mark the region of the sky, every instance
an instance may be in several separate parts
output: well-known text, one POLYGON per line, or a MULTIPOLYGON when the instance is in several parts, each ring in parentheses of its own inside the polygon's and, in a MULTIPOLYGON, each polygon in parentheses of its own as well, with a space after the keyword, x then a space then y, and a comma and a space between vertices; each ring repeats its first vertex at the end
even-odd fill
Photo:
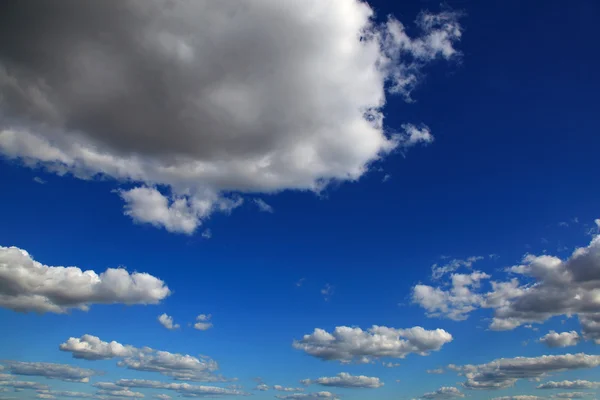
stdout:
POLYGON ((302 400, 597 399, 600 385, 600 188, 597 184, 600 117, 598 104, 600 56, 595 25, 600 15, 600 4, 594 1, 435 1, 261 0, 230 2, 139 0, 96 2, 3 1, 0 14, 0 399, 166 399, 190 397, 302 400))

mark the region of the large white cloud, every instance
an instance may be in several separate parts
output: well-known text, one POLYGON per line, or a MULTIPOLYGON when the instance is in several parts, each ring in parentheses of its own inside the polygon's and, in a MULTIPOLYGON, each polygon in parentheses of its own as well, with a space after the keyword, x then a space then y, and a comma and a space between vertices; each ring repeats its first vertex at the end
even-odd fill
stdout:
POLYGON ((549 355, 534 357, 501 358, 485 364, 458 366, 449 364, 448 369, 456 371, 468 378, 463 384, 466 388, 488 390, 501 389, 513 386, 518 379, 537 379, 551 373, 589 368, 594 368, 600 366, 600 355, 577 354, 549 355))
POLYGON ((109 269, 99 274, 91 270, 84 271, 76 267, 48 266, 36 261, 24 250, 14 247, 0 247, 0 306, 22 312, 34 311, 40 313, 48 312, 63 313, 72 308, 87 310, 91 304, 156 304, 169 295, 170 291, 163 281, 149 274, 135 272, 131 274, 124 269, 109 269))
MULTIPOLYGON (((413 287, 412 300, 426 309, 429 316, 436 317, 441 316, 457 320, 465 319, 471 311, 480 308, 489 308, 495 310, 490 328, 496 330, 509 330, 528 323, 541 323, 552 317, 562 315, 578 315, 582 328, 583 337, 600 343, 600 235, 593 237, 589 245, 577 249, 565 260, 549 255, 536 256, 529 254, 524 257, 522 263, 506 269, 506 272, 517 276, 509 280, 501 281, 491 281, 491 290, 487 291, 480 290, 479 280, 490 278, 489 275, 476 271, 469 275, 461 274, 451 274, 452 284, 450 288, 420 284, 413 287), (478 274, 481 279, 466 279, 478 274), (460 285, 455 281, 460 278, 460 285)), ((573 344, 576 338, 573 332, 561 335, 563 340, 569 337, 568 343, 573 344)), ((556 335, 550 335, 544 340, 551 340, 556 335)))
POLYGON ((436 59, 451 59, 458 54, 454 46, 462 36, 456 13, 421 14, 416 22, 421 34, 409 38, 403 25, 393 17, 376 20, 373 10, 363 1, 349 0, 286 2, 275 0, 220 2, 149 0, 126 0, 118 3, 66 0, 49 10, 34 0, 22 0, 0 14, 4 34, 0 36, 0 153, 31 166, 42 165, 51 171, 87 179, 99 174, 138 185, 133 189, 119 192, 126 203, 126 214, 139 222, 150 223, 174 232, 191 233, 215 210, 229 210, 240 202, 223 200, 232 192, 272 192, 288 189, 319 190, 331 180, 352 181, 363 175, 371 163, 395 149, 433 141, 429 129, 408 124, 394 132, 384 128, 382 108, 386 101, 386 88, 409 98, 411 90, 419 83, 425 65, 436 59), (156 185, 167 188, 160 193, 156 185))
POLYGON ((370 377, 362 375, 354 376, 348 373, 343 372, 334 377, 321 377, 313 380, 307 379, 301 381, 304 385, 316 384, 324 386, 348 388, 378 388, 384 385, 378 377, 370 377))
POLYGON ((119 358, 118 366, 140 371, 157 372, 163 375, 179 380, 186 380, 204 382, 223 381, 227 379, 213 373, 218 369, 218 364, 213 360, 207 357, 199 357, 157 350, 146 347, 139 348, 129 345, 123 345, 115 341, 106 342, 97 337, 90 335, 84 335, 80 338, 70 338, 59 346, 60 350, 72 353, 74 358, 93 360, 119 358))
POLYGON ((581 339, 579 335, 576 331, 564 332, 558 333, 554 331, 550 331, 549 333, 541 337, 538 341, 552 348, 557 347, 567 347, 577 345, 581 339))
POLYGON ((407 329, 398 329, 382 326, 374 326, 366 330, 356 327, 338 326, 330 333, 322 329, 316 328, 313 333, 304 335, 302 339, 293 341, 293 347, 304 351, 312 356, 326 360, 339 360, 343 362, 368 362, 374 358, 402 358, 411 353, 425 355, 432 351, 437 351, 445 344, 453 340, 452 335, 442 329, 426 330, 420 326, 407 329))

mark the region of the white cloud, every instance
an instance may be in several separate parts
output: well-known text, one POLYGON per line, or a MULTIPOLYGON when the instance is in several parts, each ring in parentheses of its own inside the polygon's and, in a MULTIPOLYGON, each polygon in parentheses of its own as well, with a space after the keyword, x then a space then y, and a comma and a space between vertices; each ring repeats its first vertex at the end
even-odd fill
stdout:
POLYGON ((563 399, 582 399, 588 397, 594 396, 594 394, 593 393, 585 392, 564 392, 562 393, 558 393, 551 396, 552 398, 563 399))
POLYGON ((211 314, 199 314, 196 319, 196 323, 194 324, 194 328, 198 330, 204 331, 209 329, 213 327, 213 323, 209 321, 213 318, 211 314))
POLYGON ((49 388, 47 385, 41 384, 37 382, 23 381, 9 380, 11 381, 0 381, 0 387, 9 387, 15 389, 23 389, 40 390, 44 390, 49 388))
POLYGON ((33 178, 33 181, 39 184, 46 184, 47 182, 41 178, 36 176, 36 177, 33 178))
POLYGON ((94 370, 63 364, 36 362, 10 361, 3 361, 7 371, 15 375, 34 376, 38 376, 72 382, 89 382, 89 378, 99 374, 99 372, 94 370))
POLYGON ((446 263, 441 265, 437 264, 433 264, 431 268, 432 272, 432 279, 438 279, 442 278, 445 274, 453 272, 462 267, 468 268, 472 268, 473 264, 485 258, 481 256, 472 256, 465 259, 454 259, 446 263))
POLYGON ((540 397, 532 395, 516 395, 514 396, 506 396, 496 397, 491 400, 546 400, 542 397, 540 397))
POLYGON ((398 329, 381 326, 374 326, 365 331, 357 327, 339 326, 331 333, 317 327, 312 334, 305 335, 301 340, 295 340, 292 345, 297 349, 302 350, 315 357, 326 360, 339 360, 345 362, 355 361, 360 363, 368 362, 373 358, 403 358, 407 355, 413 353, 425 355, 432 351, 437 351, 445 344, 452 341, 452 335, 442 329, 426 330, 421 327, 415 327, 407 329, 398 329))
POLYGON ((255 199, 254 200, 255 205, 256 204, 260 211, 269 213, 273 213, 274 211, 272 206, 267 203, 264 200, 257 198, 255 199))
POLYGON ((305 390, 302 388, 285 387, 280 385, 275 385, 274 384, 273 389, 277 391, 292 392, 302 392, 305 390))
POLYGON ((357 376, 353 376, 348 373, 343 372, 334 377, 321 377, 313 380, 307 379, 300 382, 305 385, 316 384, 326 386, 345 388, 378 388, 384 385, 378 377, 368 377, 363 375, 357 376))
POLYGON ((541 337, 538 341, 552 348, 557 347, 565 347, 574 346, 578 344, 581 339, 579 335, 576 331, 558 333, 554 331, 550 331, 549 333, 541 337))
POLYGON ((212 238, 212 231, 210 229, 206 229, 202 232, 201 236, 206 239, 208 239, 212 238))
POLYGON ((420 397, 423 399, 433 400, 444 399, 448 399, 461 398, 466 396, 455 387, 442 387, 437 390, 433 392, 426 393, 420 397))
POLYGON ((169 330, 175 330, 180 328, 180 324, 174 324, 173 322, 173 318, 165 313, 162 313, 158 318, 159 323, 164 327, 169 330))
POLYGON ((123 389, 121 390, 99 390, 96 397, 101 398, 105 396, 111 398, 145 398, 144 394, 137 392, 132 391, 128 389, 123 389))
POLYGON ((200 385, 191 385, 187 383, 170 383, 150 380, 130 379, 121 379, 114 383, 120 387, 131 388, 140 388, 161 389, 172 390, 186 397, 199 397, 230 396, 248 395, 249 394, 237 389, 234 389, 200 385))
POLYGON ((443 368, 440 368, 436 369, 432 369, 425 371, 429 374, 441 374, 445 373, 444 369, 443 368))
MULTIPOLYGON (((577 248, 568 259, 563 260, 558 257, 548 255, 536 256, 527 253, 521 264, 510 267, 505 271, 518 276, 508 281, 490 281, 492 289, 486 292, 472 289, 479 289, 479 285, 465 284, 457 286, 454 281, 451 288, 436 287, 420 284, 413 288, 413 301, 427 310, 427 315, 431 317, 445 317, 456 320, 465 319, 470 312, 478 308, 489 308, 495 310, 490 328, 494 330, 510 330, 522 325, 541 323, 552 317, 562 315, 578 315, 582 328, 583 338, 600 342, 600 304, 597 293, 597 287, 600 277, 600 235, 593 237, 587 247, 577 248)), ((487 274, 479 273, 486 279, 490 278, 487 274)), ((452 274, 453 280, 461 274, 452 274)))
POLYGON ((270 389, 269 386, 263 383, 259 383, 256 387, 255 390, 264 391, 268 391, 270 389))
POLYGON ((64 343, 59 346, 60 350, 72 353, 74 358, 93 360, 119 358, 118 366, 134 370, 154 372, 180 380, 186 380, 203 382, 222 381, 226 379, 214 374, 219 365, 213 360, 207 357, 197 357, 157 350, 146 347, 139 348, 129 345, 123 345, 117 342, 106 342, 92 335, 85 335, 80 338, 70 338, 64 343))
POLYGON ((335 291, 335 287, 328 283, 321 289, 321 293, 323 296, 325 301, 329 301, 333 295, 334 291, 335 291))
POLYGON ((537 379, 549 374, 565 371, 599 367, 600 363, 600 356, 577 353, 579 354, 547 355, 536 357, 527 357, 505 358, 498 359, 486 364, 461 366, 449 365, 449 369, 456 371, 468 378, 463 384, 466 388, 488 390, 501 389, 513 386, 518 379, 537 379))
POLYGON ((124 269, 109 269, 99 274, 91 270, 84 271, 76 267, 48 266, 35 261, 26 251, 15 247, 0 247, 0 278, 3 282, 0 286, 0 306, 22 312, 34 311, 40 313, 50 312, 64 313, 73 308, 87 310, 91 304, 157 304, 171 293, 169 289, 160 279, 146 273, 129 273, 124 269))
POLYGON ((160 400, 171 400, 172 398, 172 397, 166 394, 158 394, 154 396, 154 397, 160 400))
POLYGON ((600 382, 593 382, 585 380, 576 380, 572 381, 566 380, 561 381, 549 381, 539 385, 536 389, 565 389, 569 390, 578 389, 594 389, 600 387, 600 382))
POLYGON ((338 399, 339 397, 331 392, 325 391, 310 393, 297 393, 285 395, 280 395, 274 396, 277 398, 283 400, 311 400, 334 399, 338 399))
POLYGON ((0 126, 0 153, 9 158, 22 160, 27 166, 44 166, 48 171, 88 179, 100 175, 136 185, 134 189, 120 192, 126 203, 126 214, 138 222, 147 223, 186 235, 195 231, 229 193, 271 193, 288 189, 319 191, 331 181, 355 181, 368 170, 370 164, 396 148, 432 141, 428 128, 403 125, 403 132, 391 137, 383 123, 387 89, 409 98, 429 61, 458 57, 455 45, 462 37, 457 13, 421 14, 416 21, 420 36, 409 38, 403 25, 392 17, 379 24, 367 3, 353 0, 309 0, 281 8, 279 0, 256 1, 246 0, 236 2, 202 2, 132 1, 121 7, 109 2, 94 4, 75 2, 48 11, 41 6, 17 5, 8 14, 39 21, 34 28, 11 25, 10 37, 20 38, 0 50, 0 89, 8 100, 2 104, 3 122, 0 126), (21 48, 43 46, 54 51, 23 58, 21 48), (99 45, 96 38, 97 26, 111 33, 99 45), (49 36, 43 27, 60 27, 60 34, 49 36))

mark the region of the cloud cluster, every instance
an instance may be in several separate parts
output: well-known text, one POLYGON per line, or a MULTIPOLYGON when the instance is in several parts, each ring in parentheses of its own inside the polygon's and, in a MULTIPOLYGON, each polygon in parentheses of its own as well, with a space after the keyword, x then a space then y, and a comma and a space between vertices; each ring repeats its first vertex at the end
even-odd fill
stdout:
POLYGON ((578 344, 581 338, 576 331, 564 332, 558 333, 554 331, 550 331, 549 333, 545 335, 538 339, 539 342, 544 344, 550 348, 574 346, 578 344))
POLYGON ((59 346, 60 350, 72 353, 74 358, 93 360, 119 358, 117 365, 126 368, 139 371, 157 372, 163 375, 171 377, 177 380, 184 380, 204 382, 224 381, 223 377, 213 374, 218 368, 218 364, 212 359, 205 357, 197 357, 152 349, 147 347, 139 348, 129 345, 123 345, 117 342, 106 342, 97 337, 90 335, 85 335, 80 338, 71 337, 59 346))
POLYGON ((14 247, 0 247, 0 306, 17 311, 45 313, 45 312, 64 313, 73 308, 86 310, 93 304, 157 304, 171 293, 163 281, 149 274, 135 272, 131 274, 124 269, 109 269, 99 274, 91 270, 84 271, 76 267, 48 266, 35 261, 27 251, 14 247))
POLYGON ((577 353, 579 354, 547 355, 536 357, 501 358, 485 364, 458 366, 449 364, 448 369, 456 371, 468 378, 462 385, 469 389, 477 389, 488 390, 501 389, 513 386, 518 379, 537 379, 551 373, 589 368, 594 368, 600 366, 600 356, 577 353))
POLYGON ((385 384, 377 377, 370 377, 362 375, 357 376, 353 376, 348 373, 343 372, 334 377, 321 377, 313 380, 309 379, 302 380, 301 383, 305 385, 317 384, 324 386, 347 388, 379 388, 385 384))
POLYGON ((180 328, 180 324, 174 324, 173 318, 165 313, 162 313, 157 319, 160 324, 164 327, 169 330, 175 330, 180 328))
POLYGON ((209 321, 211 320, 212 316, 211 314, 201 314, 197 316, 194 326, 195 329, 198 330, 204 331, 213 328, 213 323, 209 321))
POLYGON ((80 382, 84 383, 89 382, 90 377, 101 374, 100 372, 90 369, 82 368, 64 364, 37 362, 32 362, 14 361, 10 360, 8 361, 3 361, 6 370, 14 375, 35 376, 39 376, 52 379, 56 379, 71 382, 80 382))
POLYGON ((439 279, 445 275, 453 272, 462 267, 468 268, 472 268, 473 264, 478 261, 482 260, 485 257, 479 256, 472 256, 465 259, 454 259, 444 264, 440 265, 437 263, 433 264, 431 268, 432 272, 432 279, 439 279))
POLYGON ((549 381, 539 385, 536 389, 565 389, 569 390, 578 389, 594 389, 600 387, 600 382, 593 382, 585 380, 577 380, 571 381, 566 380, 562 381, 549 381))
POLYGON ((285 395, 280 395, 274 396, 277 398, 283 400, 320 400, 327 399, 331 400, 340 399, 337 395, 327 391, 319 391, 321 392, 309 393, 297 393, 285 395))
POLYGON ((221 2, 138 0, 93 3, 69 0, 49 9, 34 0, 22 0, 1 12, 0 59, 0 154, 60 174, 71 174, 84 180, 100 175, 137 185, 120 191, 127 215, 138 222, 154 224, 173 232, 190 234, 214 211, 230 210, 240 203, 227 194, 234 192, 268 193, 287 189, 320 190, 330 181, 354 181, 363 175, 371 163, 398 147, 405 148, 433 140, 428 129, 407 125, 399 132, 387 132, 383 123, 386 92, 399 93, 407 98, 421 79, 424 66, 437 59, 451 59, 459 55, 455 47, 462 33, 456 12, 422 13, 416 21, 420 36, 409 37, 403 24, 392 17, 380 23, 367 3, 355 0, 310 0, 281 7, 280 0, 221 2))
POLYGON ((151 380, 129 379, 121 379, 114 383, 115 387, 127 388, 128 390, 132 388, 138 388, 161 389, 174 391, 185 397, 209 397, 232 396, 244 396, 249 394, 238 389, 224 388, 212 386, 196 385, 191 385, 187 383, 170 383, 151 380))
POLYGON ((426 393, 420 397, 423 399, 431 400, 448 399, 452 399, 465 397, 466 396, 455 387, 442 387, 437 390, 433 392, 426 393))
MULTIPOLYGON (((549 255, 536 256, 528 254, 523 259, 523 263, 508 268, 507 272, 518 276, 507 281, 491 281, 491 290, 486 292, 478 291, 480 279, 490 279, 489 275, 476 271, 469 275, 459 274, 451 274, 452 284, 450 289, 420 284, 413 287, 412 300, 427 310, 428 315, 434 317, 442 316, 456 320, 465 319, 470 312, 478 308, 489 308, 494 310, 494 316, 490 328, 496 330, 509 330, 526 324, 543 322, 552 317, 562 315, 578 315, 582 328, 583 337, 600 343, 600 298, 597 293, 600 282, 600 235, 592 238, 588 246, 576 249, 569 258, 565 260, 549 255), (476 274, 479 279, 473 279, 476 274)), ((562 340, 572 344, 575 339, 572 333, 562 335, 562 340)), ((555 335, 547 337, 550 342, 555 335)))
POLYGON ((366 330, 356 327, 339 326, 331 333, 319 328, 315 329, 313 333, 304 335, 302 339, 293 341, 293 347, 303 351, 312 356, 325 360, 339 360, 343 362, 354 362, 365 363, 374 358, 403 358, 407 355, 413 353, 425 355, 432 351, 437 351, 445 344, 452 341, 452 335, 442 329, 426 330, 420 326, 407 329, 398 329, 382 326, 374 326, 366 330))

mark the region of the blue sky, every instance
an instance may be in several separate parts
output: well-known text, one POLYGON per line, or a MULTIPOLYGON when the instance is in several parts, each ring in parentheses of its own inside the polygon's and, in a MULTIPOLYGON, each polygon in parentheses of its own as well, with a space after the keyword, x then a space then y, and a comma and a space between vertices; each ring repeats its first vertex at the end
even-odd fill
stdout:
POLYGON ((96 398, 208 396, 298 399, 489 399, 507 396, 590 398, 597 396, 600 334, 600 265, 598 159, 598 101, 600 60, 594 39, 600 8, 596 2, 449 1, 444 7, 429 1, 361 3, 339 0, 323 7, 310 0, 290 11, 267 0, 236 9, 189 4, 179 13, 160 8, 154 19, 124 23, 146 7, 138 1, 113 28, 114 35, 98 46, 93 24, 72 21, 100 20, 125 11, 72 5, 72 19, 60 28, 41 7, 11 8, 6 15, 40 21, 32 33, 1 21, 18 40, 0 51, 0 117, 0 221, 0 366, 0 398, 66 398, 66 390, 96 398), (232 114, 225 120, 212 116, 204 102, 188 100, 210 86, 203 80, 210 78, 227 89, 215 89, 214 102, 232 114), (165 68, 158 91, 138 90, 155 84, 125 70, 128 65, 165 68), (130 49, 132 32, 151 32, 159 30, 156 54, 144 53, 146 41, 130 49), (365 125, 362 111, 379 103, 383 125, 365 125), (91 371, 88 382, 73 382, 64 371, 64 364, 91 371), (97 281, 70 275, 56 266, 73 266, 99 274, 97 281), (196 107, 190 124, 170 104, 196 107), (320 342, 315 328, 332 334, 338 326, 351 331, 320 342), (120 379, 151 379, 155 388, 119 383, 120 379), (178 329, 168 329, 157 320, 162 313, 172 317, 178 329), (210 20, 242 16, 225 29, 210 20), (102 272, 120 266, 129 272, 110 278, 102 272), (498 291, 494 285, 513 281, 512 293, 498 291), (314 63, 286 64, 298 54, 314 63), (19 391, 18 381, 45 385, 19 391), (561 382, 556 389, 537 389, 548 381, 561 382), (224 63, 214 70, 205 66, 210 58, 224 63), (359 28, 376 35, 359 42, 359 28), (213 323, 207 330, 194 329, 195 322, 213 323), (449 269, 436 280, 431 274, 446 265, 449 269), (171 103, 151 96, 165 91, 171 103), (171 43, 176 33, 191 40, 171 43), (45 45, 65 59, 49 57, 45 45), (185 385, 209 387, 197 392, 185 385), (399 26, 406 37, 392 35, 399 26), (202 45, 209 35, 216 45, 202 45), (391 328, 384 334, 372 326, 391 328), (275 385, 299 390, 275 390, 275 385))

